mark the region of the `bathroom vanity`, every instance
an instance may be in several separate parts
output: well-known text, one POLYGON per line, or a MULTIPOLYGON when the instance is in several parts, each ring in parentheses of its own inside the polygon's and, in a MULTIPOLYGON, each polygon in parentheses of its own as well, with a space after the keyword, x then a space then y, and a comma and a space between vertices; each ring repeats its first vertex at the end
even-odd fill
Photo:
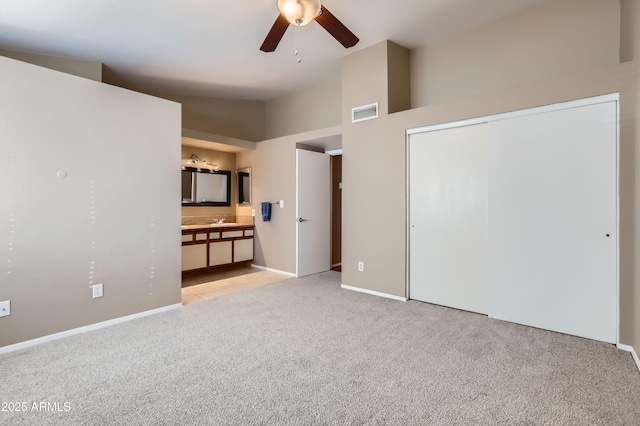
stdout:
POLYGON ((220 224, 200 225, 182 225, 182 272, 243 263, 253 261, 253 251, 254 225, 233 223, 224 223, 220 224))

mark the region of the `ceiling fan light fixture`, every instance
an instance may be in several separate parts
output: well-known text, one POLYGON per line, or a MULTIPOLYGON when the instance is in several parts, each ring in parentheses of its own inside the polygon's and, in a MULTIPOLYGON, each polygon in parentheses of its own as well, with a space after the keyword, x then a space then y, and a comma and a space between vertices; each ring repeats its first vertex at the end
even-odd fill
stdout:
POLYGON ((308 24, 320 14, 321 8, 321 2, 318 0, 278 0, 278 7, 281 13, 287 20, 290 24, 298 26, 303 26, 308 24))

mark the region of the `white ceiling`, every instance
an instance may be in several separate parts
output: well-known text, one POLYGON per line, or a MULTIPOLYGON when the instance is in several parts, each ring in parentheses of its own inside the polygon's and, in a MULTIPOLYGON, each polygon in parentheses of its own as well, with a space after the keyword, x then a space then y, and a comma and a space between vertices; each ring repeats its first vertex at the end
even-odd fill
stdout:
POLYGON ((278 14, 277 0, 0 0, 0 48, 103 62, 124 86, 153 93, 177 94, 245 99, 267 100, 315 82, 340 75, 340 58, 350 53, 388 39, 408 48, 414 48, 452 34, 463 31, 547 0, 325 0, 323 4, 361 39, 352 49, 345 49, 315 22, 296 30, 290 26, 275 53, 262 53, 259 48, 278 14), (301 52, 302 63, 298 64, 293 53, 296 48, 301 52))

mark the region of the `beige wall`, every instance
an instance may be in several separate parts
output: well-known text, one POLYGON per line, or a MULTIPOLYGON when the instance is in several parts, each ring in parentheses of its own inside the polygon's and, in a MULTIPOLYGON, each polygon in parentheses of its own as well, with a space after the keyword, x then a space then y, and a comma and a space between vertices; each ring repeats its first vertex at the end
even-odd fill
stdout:
POLYGON ((88 61, 29 53, 0 49, 0 56, 11 58, 39 66, 77 76, 101 82, 103 81, 103 63, 94 61, 88 61))
POLYGON ((640 264, 637 247, 640 246, 640 173, 637 168, 640 163, 640 120, 637 113, 640 102, 640 73, 638 73, 636 61, 640 60, 640 6, 637 0, 623 0, 622 5, 626 23, 623 33, 625 37, 622 45, 627 47, 627 59, 634 59, 632 82, 633 88, 621 110, 623 123, 627 123, 621 130, 620 177, 620 213, 622 225, 621 237, 625 239, 621 243, 621 286, 624 285, 624 291, 621 295, 620 301, 621 315, 620 321, 622 330, 621 341, 634 347, 636 352, 640 355, 640 264))
POLYGON ((411 51, 412 107, 419 107, 437 104, 493 91, 579 72, 586 69, 619 63, 619 29, 620 13, 619 0, 556 0, 544 3, 507 17, 489 23, 481 27, 411 51))
POLYGON ((268 101, 266 108, 266 121, 265 138, 270 139, 293 134, 330 127, 340 124, 341 116, 341 81, 338 77, 308 87, 302 90, 268 101))
POLYGON ((340 134, 340 126, 326 128, 259 142, 255 151, 249 150, 237 153, 237 168, 252 167, 252 206, 238 206, 238 214, 250 216, 253 208, 256 213, 255 221, 256 231, 254 242, 254 264, 294 274, 296 271, 296 144, 340 134), (272 205, 272 218, 268 223, 261 220, 261 202, 273 202, 284 199, 285 204, 283 209, 272 205))
POLYGON ((295 138, 282 138, 259 143, 256 151, 247 151, 238 153, 237 163, 239 167, 252 167, 252 204, 248 206, 238 206, 238 215, 251 215, 251 209, 255 210, 254 264, 294 274, 296 270, 295 235, 295 138), (263 222, 261 216, 261 202, 273 202, 284 199, 286 205, 282 209, 277 206, 272 206, 271 221, 263 222))
POLYGON ((231 204, 229 207, 223 206, 200 206, 182 207, 182 216, 214 215, 218 214, 223 215, 236 215, 237 194, 236 163, 236 154, 231 152, 223 152, 188 146, 183 145, 181 151, 181 166, 192 167, 185 162, 190 156, 194 154, 202 160, 217 164, 220 170, 226 170, 231 171, 231 204))
POLYGON ((384 41, 368 48, 356 52, 343 59, 342 66, 342 96, 341 100, 342 110, 342 123, 351 123, 352 108, 377 102, 379 106, 379 115, 388 115, 388 70, 387 66, 388 60, 388 42, 384 41))
POLYGON ((180 105, 174 103, 0 56, 0 75, 12 77, 0 79, 0 116, 4 120, 0 130, 0 221, 0 300, 11 300, 11 315, 0 319, 0 347, 95 323, 180 303, 180 212, 177 201, 180 188, 177 163, 180 153, 180 105), (90 285, 104 283, 104 298, 92 299, 90 285))
POLYGON ((188 129, 250 141, 260 141, 265 139, 265 102, 253 100, 223 99, 216 98, 178 95, 158 95, 182 104, 182 127, 188 129))
POLYGON ((391 42, 387 42, 387 50, 388 60, 387 65, 389 114, 407 110, 411 108, 410 50, 391 42))

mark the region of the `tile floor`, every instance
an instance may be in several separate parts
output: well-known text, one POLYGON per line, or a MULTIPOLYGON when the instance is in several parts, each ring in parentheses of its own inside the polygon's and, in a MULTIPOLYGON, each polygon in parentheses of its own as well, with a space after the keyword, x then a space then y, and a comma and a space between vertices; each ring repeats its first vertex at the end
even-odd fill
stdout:
POLYGON ((241 268, 190 275, 183 278, 182 299, 183 306, 184 305, 210 299, 214 299, 223 295, 237 292, 256 287, 292 278, 291 276, 287 275, 251 267, 241 267, 241 268))

